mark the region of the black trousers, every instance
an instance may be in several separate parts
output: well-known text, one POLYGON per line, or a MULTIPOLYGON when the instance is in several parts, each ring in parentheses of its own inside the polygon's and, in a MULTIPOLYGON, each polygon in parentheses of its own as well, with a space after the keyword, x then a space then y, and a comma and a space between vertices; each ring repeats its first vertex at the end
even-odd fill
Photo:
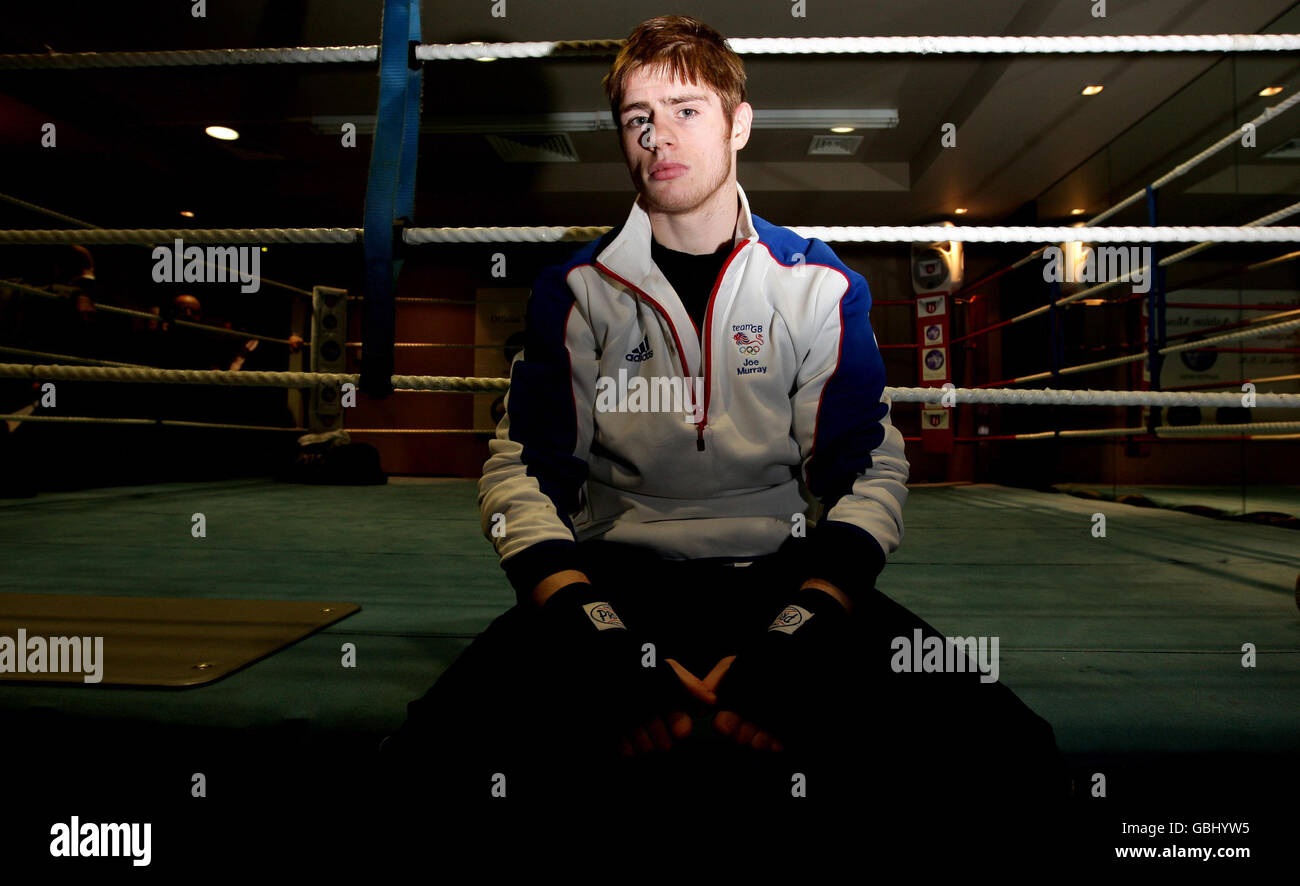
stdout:
MULTIPOLYGON (((385 742, 382 753, 393 790, 414 792, 449 809, 507 800, 553 807, 559 800, 687 807, 700 803, 834 810, 857 808, 897 824, 931 814, 930 826, 985 827, 994 834, 1049 821, 1072 790, 1050 726, 1000 682, 982 682, 971 664, 965 672, 906 673, 891 668, 895 638, 942 637, 933 627, 875 589, 866 589, 852 615, 853 637, 821 680, 811 687, 822 709, 811 739, 777 753, 738 746, 711 729, 712 711, 691 699, 694 731, 667 752, 621 758, 599 725, 600 699, 587 696, 580 681, 560 681, 548 663, 555 655, 531 608, 514 607, 494 621, 423 696, 409 705, 407 722, 385 742)), ((655 643, 659 667, 672 657, 702 679, 724 655, 734 654, 746 634, 766 629, 797 585, 792 568, 779 552, 740 566, 708 561, 666 561, 633 546, 594 540, 580 545, 587 573, 633 631, 655 643)))

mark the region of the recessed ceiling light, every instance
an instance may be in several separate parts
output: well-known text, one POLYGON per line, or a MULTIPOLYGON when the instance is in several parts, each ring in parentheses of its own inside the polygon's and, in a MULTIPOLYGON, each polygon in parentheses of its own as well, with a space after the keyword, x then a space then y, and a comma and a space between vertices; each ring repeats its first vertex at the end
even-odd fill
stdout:
POLYGON ((968 209, 964 207, 954 208, 954 214, 961 215, 968 213, 968 209))
POLYGON ((1086 299, 1082 300, 1082 304, 1089 306, 1097 306, 1101 305, 1106 304, 1106 299, 1097 298, 1099 299, 1086 299))
POLYGON ((1261 97, 1269 97, 1274 96, 1284 91, 1284 87, 1280 86, 1270 86, 1260 90, 1258 94, 1261 97))
POLYGON ((1098 94, 1103 91, 1104 87, 1100 85, 1090 85, 1083 88, 1081 95, 1090 96, 1098 94))
POLYGON ((205 133, 211 137, 221 140, 237 140, 241 135, 235 130, 228 127, 216 125, 205 127, 205 133))
POLYGON ((830 128, 831 133, 843 134, 850 133, 855 131, 855 127, 849 126, 836 126, 830 128))
POLYGON ((187 218, 194 218, 196 214, 192 211, 188 210, 183 210, 179 212, 181 216, 187 218))
POLYGON ((1070 214, 1075 216, 1084 214, 1085 209, 1081 208, 1074 208, 1070 210, 1070 214))

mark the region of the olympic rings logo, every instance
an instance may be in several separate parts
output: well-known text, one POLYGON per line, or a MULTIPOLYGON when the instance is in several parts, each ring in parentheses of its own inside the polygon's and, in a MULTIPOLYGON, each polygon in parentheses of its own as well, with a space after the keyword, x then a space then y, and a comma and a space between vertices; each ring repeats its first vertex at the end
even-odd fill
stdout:
POLYGON ((745 355, 757 355, 761 349, 759 345, 749 345, 747 346, 738 346, 738 353, 745 355))

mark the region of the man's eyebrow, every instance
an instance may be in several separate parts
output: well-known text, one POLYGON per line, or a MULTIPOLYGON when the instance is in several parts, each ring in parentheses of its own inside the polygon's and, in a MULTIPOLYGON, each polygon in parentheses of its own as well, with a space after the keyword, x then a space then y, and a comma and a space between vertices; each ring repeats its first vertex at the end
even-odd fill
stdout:
MULTIPOLYGON (((660 101, 660 105, 673 105, 682 104, 694 101, 708 101, 708 96, 704 94, 687 94, 683 95, 668 97, 660 101)), ((650 110, 650 103, 643 101, 626 103, 621 109, 620 114, 626 113, 627 111, 637 109, 646 110, 650 110)))

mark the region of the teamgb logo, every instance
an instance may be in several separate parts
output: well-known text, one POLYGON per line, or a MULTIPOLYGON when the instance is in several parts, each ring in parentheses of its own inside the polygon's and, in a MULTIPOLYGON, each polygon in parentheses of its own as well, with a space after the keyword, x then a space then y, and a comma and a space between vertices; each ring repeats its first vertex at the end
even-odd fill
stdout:
POLYGON ((643 362, 652 358, 654 353, 648 343, 648 335, 643 338, 641 343, 629 353, 625 354, 625 360, 633 362, 643 362))
POLYGON ((733 340, 737 347, 740 354, 752 356, 759 354, 764 342, 763 334, 757 331, 752 337, 743 331, 735 331, 733 334, 733 340))
POLYGON ((742 358, 742 365, 736 368, 737 375, 758 374, 765 374, 769 367, 762 365, 758 357, 764 344, 763 326, 756 324, 747 324, 732 325, 732 338, 742 358))

